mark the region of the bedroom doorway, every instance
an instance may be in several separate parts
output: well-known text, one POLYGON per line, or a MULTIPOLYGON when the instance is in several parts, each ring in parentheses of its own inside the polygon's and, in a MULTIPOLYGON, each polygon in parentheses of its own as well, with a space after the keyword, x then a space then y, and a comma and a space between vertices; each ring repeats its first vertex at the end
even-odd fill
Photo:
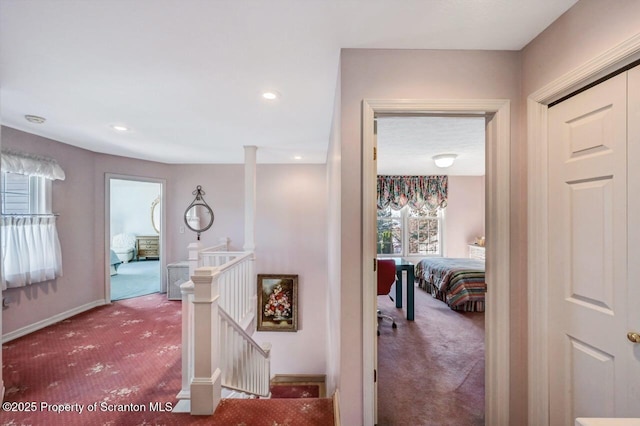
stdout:
MULTIPOLYGON (((486 118, 486 212, 487 268, 486 281, 491 290, 486 294, 487 306, 485 312, 485 424, 508 424, 509 414, 509 263, 509 222, 510 200, 509 180, 510 104, 508 100, 363 100, 363 166, 362 192, 363 218, 362 251, 363 255, 362 274, 364 283, 376 283, 374 268, 376 255, 376 181, 377 171, 376 164, 377 146, 374 123, 376 116, 383 114, 397 115, 404 114, 475 115, 486 118)), ((376 376, 377 364, 376 308, 377 296, 373 285, 363 285, 363 369, 364 419, 366 424, 375 424, 377 412, 376 376)))
POLYGON ((414 298, 413 321, 408 321, 404 309, 398 309, 390 297, 378 296, 378 307, 383 313, 392 315, 399 327, 394 329, 387 320, 379 322, 377 384, 380 395, 396 395, 393 399, 381 397, 378 401, 378 424, 412 424, 418 419, 430 419, 430 423, 484 424, 484 290, 478 287, 484 286, 485 185, 485 116, 399 115, 380 114, 376 117, 377 139, 377 187, 390 188, 410 187, 414 192, 386 191, 378 196, 377 225, 377 255, 381 258, 391 257, 415 267, 415 277, 421 284, 413 286, 414 298), (428 268, 453 267, 460 269, 455 288, 441 292, 432 287, 423 278, 423 261, 428 268), (436 164, 432 157, 448 153, 455 155, 453 164, 446 166, 436 164), (425 389, 429 389, 429 404, 424 404, 425 389), (398 366, 397 359, 403 359, 402 367, 398 366), (452 293, 465 296, 451 298, 452 293))
POLYGON ((105 237, 107 258, 105 299, 110 302, 137 297, 153 293, 163 292, 163 222, 163 202, 164 182, 160 180, 118 175, 107 175, 105 186, 105 219, 105 237))

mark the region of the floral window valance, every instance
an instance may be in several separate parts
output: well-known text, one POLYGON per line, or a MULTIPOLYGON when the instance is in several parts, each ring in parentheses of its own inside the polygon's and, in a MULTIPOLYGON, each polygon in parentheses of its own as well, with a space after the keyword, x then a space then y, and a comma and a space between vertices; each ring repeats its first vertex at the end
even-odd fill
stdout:
POLYGON ((447 203, 448 181, 448 176, 444 175, 440 176, 377 176, 377 208, 381 210, 390 207, 395 210, 399 210, 408 204, 412 209, 419 210, 425 209, 431 211, 446 207, 447 203))

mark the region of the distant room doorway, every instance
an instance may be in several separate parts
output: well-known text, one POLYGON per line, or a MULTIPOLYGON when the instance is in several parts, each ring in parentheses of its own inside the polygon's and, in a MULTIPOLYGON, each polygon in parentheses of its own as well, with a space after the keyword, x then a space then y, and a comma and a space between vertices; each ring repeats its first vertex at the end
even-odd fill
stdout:
POLYGON ((162 204, 163 182, 140 178, 107 176, 106 204, 108 221, 105 238, 108 242, 108 300, 113 301, 131 298, 159 292, 163 292, 161 259, 162 245, 162 204))
POLYGON ((403 114, 383 114, 376 119, 377 151, 377 258, 393 258, 415 271, 411 276, 417 280, 406 284, 413 286, 415 315, 409 321, 395 302, 385 295, 378 297, 378 308, 395 318, 397 330, 379 320, 377 385, 378 389, 378 425, 409 424, 418 419, 429 419, 432 424, 484 424, 485 399, 484 378, 485 370, 484 347, 484 274, 486 117, 477 115, 403 114), (444 267, 442 276, 455 273, 459 280, 428 280, 444 267), (452 153, 452 164, 439 164, 435 160, 452 153), (427 393, 430 404, 422 403, 427 393), (403 359, 403 367, 398 366, 397 359, 403 359), (384 398, 391 393, 397 398, 384 398), (452 297, 453 294, 465 294, 461 297, 452 297), (436 290, 436 282, 442 283, 436 290))
MULTIPOLYGON (((362 104, 362 228, 362 272, 363 283, 376 283, 375 267, 377 235, 376 228, 377 140, 375 120, 382 115, 438 113, 445 115, 478 115, 486 118, 486 206, 485 227, 486 239, 489 243, 486 248, 486 284, 493 289, 486 293, 485 324, 485 424, 496 424, 509 417, 509 375, 510 319, 509 315, 510 237, 510 170, 509 166, 510 128, 510 101, 497 99, 491 100, 365 100, 362 104)), ((363 343, 363 405, 364 423, 377 424, 376 384, 377 362, 376 310, 377 296, 373 285, 363 285, 362 333, 363 343)))

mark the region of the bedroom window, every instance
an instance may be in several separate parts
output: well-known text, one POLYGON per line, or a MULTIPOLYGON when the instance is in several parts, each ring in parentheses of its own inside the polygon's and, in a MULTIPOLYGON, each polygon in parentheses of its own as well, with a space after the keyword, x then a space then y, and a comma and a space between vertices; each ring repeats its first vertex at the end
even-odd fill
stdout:
POLYGON ((378 211, 377 224, 377 230, 378 234, 377 243, 377 254, 396 254, 403 255, 403 249, 402 245, 403 241, 403 219, 401 211, 388 208, 387 209, 378 211))
POLYGON ((410 209, 408 212, 407 224, 408 234, 408 255, 437 256, 442 255, 441 244, 441 220, 443 209, 436 211, 417 210, 410 209))
POLYGON ((377 224, 377 253, 404 256, 442 256, 442 223, 444 208, 436 211, 429 211, 425 209, 416 210, 406 206, 399 210, 394 210, 389 207, 378 211, 377 224))
POLYGON ((378 175, 377 180, 377 230, 378 234, 377 243, 377 253, 398 256, 442 256, 443 252, 442 220, 447 203, 448 185, 448 175, 430 176, 410 176, 378 175))

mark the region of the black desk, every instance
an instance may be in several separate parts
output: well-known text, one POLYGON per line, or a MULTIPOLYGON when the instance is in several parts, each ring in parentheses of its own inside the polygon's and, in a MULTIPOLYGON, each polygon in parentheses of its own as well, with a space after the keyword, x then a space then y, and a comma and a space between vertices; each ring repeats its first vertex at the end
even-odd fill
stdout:
POLYGON ((397 278, 396 287, 395 302, 397 308, 403 308, 403 304, 406 306, 405 311, 407 320, 412 321, 414 320, 414 291, 415 287, 414 264, 411 262, 403 258, 390 258, 395 261, 397 278), (403 281, 403 271, 407 271, 407 279, 403 281), (406 296, 406 303, 403 299, 403 296, 406 296), (405 290, 403 293, 403 286, 405 290))

